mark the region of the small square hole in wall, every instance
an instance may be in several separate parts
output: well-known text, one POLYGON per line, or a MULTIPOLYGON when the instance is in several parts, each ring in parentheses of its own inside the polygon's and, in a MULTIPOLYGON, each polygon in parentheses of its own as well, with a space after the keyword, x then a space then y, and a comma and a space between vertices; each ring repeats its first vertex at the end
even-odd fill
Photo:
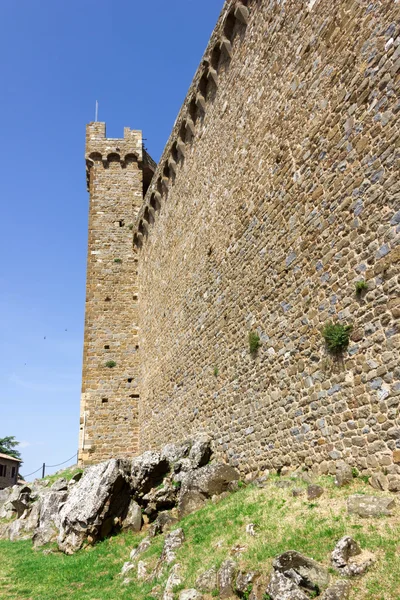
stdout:
POLYGON ((128 383, 132 383, 133 379, 134 378, 128 378, 127 381, 128 383))
POLYGON ((105 302, 110 302, 111 300, 111 299, 108 295, 105 299, 105 302))
POLYGON ((118 221, 119 225, 119 227, 123 227, 125 224, 124 220, 123 219, 118 221))
POLYGON ((104 348, 105 349, 107 350, 111 348, 110 347, 109 345, 105 345, 104 348))
POLYGON ((139 349, 139 345, 136 345, 135 348, 135 350, 138 350, 139 349))
POLYGON ((108 403, 108 398, 104 398, 106 397, 102 398, 102 403, 108 403))
POLYGON ((132 394, 128 397, 132 398, 139 399, 139 394, 132 394))
POLYGON ((138 300, 138 295, 136 294, 133 295, 133 300, 136 301, 138 300))

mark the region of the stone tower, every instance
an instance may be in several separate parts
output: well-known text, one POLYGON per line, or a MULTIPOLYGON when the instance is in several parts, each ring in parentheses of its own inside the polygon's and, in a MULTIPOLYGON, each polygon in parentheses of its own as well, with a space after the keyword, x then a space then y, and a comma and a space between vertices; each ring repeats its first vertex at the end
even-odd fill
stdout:
POLYGON ((89 195, 89 227, 82 387, 80 416, 79 464, 84 465, 98 462, 108 458, 134 454, 138 449, 138 341, 137 318, 137 260, 132 241, 132 224, 142 204, 144 194, 150 182, 155 165, 143 148, 141 132, 124 128, 124 139, 106 138, 106 123, 94 122, 86 126, 86 150, 87 180, 89 195))

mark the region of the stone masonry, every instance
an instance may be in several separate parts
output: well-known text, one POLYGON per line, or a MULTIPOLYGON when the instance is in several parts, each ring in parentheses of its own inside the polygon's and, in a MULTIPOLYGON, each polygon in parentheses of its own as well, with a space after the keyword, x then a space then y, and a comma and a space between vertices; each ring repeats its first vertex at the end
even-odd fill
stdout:
MULTIPOLYGON (((140 378, 139 422, 141 450, 153 448, 203 430, 213 435, 217 454, 245 472, 305 464, 323 473, 334 471, 336 461, 344 459, 364 473, 383 470, 388 488, 400 492, 400 340, 399 321, 400 202, 399 157, 400 3, 395 1, 355 0, 251 0, 226 2, 136 220, 134 238, 138 250, 140 378), (332 357, 326 350, 320 329, 330 321, 354 326, 350 345, 342 357, 332 357), (254 356, 249 352, 248 332, 258 332, 262 346, 254 356), (362 279, 369 289, 358 295, 354 285, 362 279)), ((121 218, 130 220, 125 208, 99 220, 97 210, 110 211, 101 201, 115 168, 120 174, 121 162, 107 161, 109 170, 99 161, 92 166, 91 246, 94 250, 98 227, 102 231, 101 256, 89 256, 89 272, 101 270, 102 286, 89 274, 88 301, 97 311, 88 313, 85 349, 84 394, 86 410, 97 411, 96 427, 88 422, 86 443, 99 444, 98 459, 109 452, 95 435, 110 435, 110 450, 135 449, 136 408, 127 400, 136 382, 136 317, 132 317, 136 262, 129 247, 127 232, 114 224, 121 218), (113 327, 104 297, 119 298, 113 327), (104 368, 105 359, 114 357, 118 364, 112 371, 104 368), (123 265, 112 264, 115 256, 123 258, 123 265), (110 403, 100 403, 106 393, 110 403)), ((139 170, 134 161, 128 185, 137 208, 140 203, 139 170)))
POLYGON ((124 139, 106 139, 105 123, 95 122, 87 125, 86 140, 86 155, 88 190, 90 195, 85 324, 79 448, 79 461, 82 465, 101 461, 111 457, 136 454, 138 447, 138 378, 137 257, 132 245, 132 228, 135 217, 143 201, 143 187, 152 175, 154 165, 142 147, 142 133, 125 128, 124 139))

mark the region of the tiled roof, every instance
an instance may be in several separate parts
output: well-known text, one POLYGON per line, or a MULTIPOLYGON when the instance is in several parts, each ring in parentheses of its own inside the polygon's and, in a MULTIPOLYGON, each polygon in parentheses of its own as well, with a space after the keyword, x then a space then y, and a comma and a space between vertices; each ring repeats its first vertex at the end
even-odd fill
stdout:
POLYGON ((0 458, 6 459, 18 462, 21 462, 21 460, 13 457, 9 455, 0 453, 0 458))

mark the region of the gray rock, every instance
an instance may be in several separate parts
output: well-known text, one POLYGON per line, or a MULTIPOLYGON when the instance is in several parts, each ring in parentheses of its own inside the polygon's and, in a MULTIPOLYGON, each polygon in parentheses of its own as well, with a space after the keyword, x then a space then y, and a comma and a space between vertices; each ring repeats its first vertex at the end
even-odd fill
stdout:
POLYGON ((274 571, 272 574, 266 590, 272 600, 309 600, 309 596, 304 593, 294 582, 279 571, 274 571))
POLYGON ((18 519, 10 523, 8 529, 7 534, 10 541, 24 540, 31 539, 34 532, 37 527, 39 520, 39 503, 34 503, 30 510, 25 511, 23 515, 18 519))
POLYGON ((51 490, 54 491, 66 491, 68 488, 68 482, 65 478, 61 478, 57 480, 56 480, 51 487, 51 490))
POLYGON ((197 578, 196 583, 196 587, 204 591, 211 592, 217 588, 217 571, 213 566, 212 568, 204 572, 197 578))
POLYGON ((294 497, 298 497, 305 494, 305 490, 306 489, 302 488, 295 487, 292 491, 293 498, 294 497))
POLYGON ((134 563, 128 561, 124 563, 120 573, 121 576, 124 576, 135 568, 135 567, 134 563))
POLYGON ((338 580, 323 593, 320 600, 347 600, 348 596, 351 586, 350 582, 346 580, 338 580))
POLYGON ((310 500, 318 498, 323 494, 324 490, 321 486, 313 484, 308 486, 307 490, 307 494, 308 500, 310 500))
POLYGON ((159 513, 156 519, 149 528, 148 533, 149 537, 153 537, 168 530, 178 522, 178 519, 171 514, 169 511, 164 511, 159 513))
POLYGON ((137 559, 137 557, 150 547, 151 543, 151 539, 147 537, 142 540, 138 546, 131 551, 130 556, 130 561, 133 561, 137 559))
POLYGON ((336 464, 336 471, 335 484, 339 487, 345 486, 352 482, 353 478, 352 468, 348 464, 343 461, 338 461, 336 464))
POLYGON ((388 491, 388 480, 386 476, 382 473, 380 471, 379 473, 375 473, 371 476, 369 480, 369 484, 375 489, 381 491, 388 491))
POLYGON ((242 596, 244 594, 249 591, 249 587, 253 584, 255 580, 259 575, 259 573, 255 571, 248 572, 244 572, 240 571, 237 575, 235 584, 235 588, 238 593, 242 596))
POLYGON ((128 511, 126 516, 123 520, 122 525, 122 529, 126 530, 130 530, 138 532, 140 531, 142 526, 143 520, 142 515, 142 511, 140 507, 136 502, 136 501, 132 499, 129 505, 128 511))
POLYGON ((222 564, 217 574, 217 587, 219 591, 219 598, 230 598, 234 596, 235 582, 236 570, 237 572, 237 566, 235 562, 230 560, 225 560, 222 564))
POLYGON ((80 549, 85 542, 91 543, 108 535, 127 512, 131 499, 130 474, 130 466, 128 461, 117 459, 110 460, 87 468, 81 480, 73 486, 65 503, 60 512, 60 533, 57 540, 59 549, 66 553, 71 554, 80 549))
POLYGON ((179 600, 203 600, 203 596, 201 593, 194 589, 189 589, 185 590, 182 590, 179 595, 179 600))
POLYGON ((293 580, 297 584, 309 590, 317 591, 322 588, 325 588, 329 583, 329 573, 327 569, 315 561, 295 551, 287 551, 276 558, 273 562, 273 568, 293 580))
POLYGON ((283 480, 275 482, 275 486, 281 489, 283 489, 288 488, 293 486, 294 482, 287 480, 283 480))
POLYGON ((39 509, 39 523, 33 535, 33 543, 36 548, 55 540, 59 532, 60 522, 60 510, 67 498, 68 493, 64 491, 53 491, 52 489, 47 493, 42 495, 38 501, 39 509))
POLYGON ((355 540, 348 536, 345 536, 337 543, 331 555, 332 566, 343 576, 349 577, 363 574, 375 560, 375 556, 371 553, 367 551, 362 551, 360 547, 355 540))
POLYGON ((166 585, 163 596, 163 600, 174 600, 174 588, 181 584, 181 579, 180 575, 181 565, 177 563, 172 568, 169 576, 167 580, 166 585))
POLYGON ((390 516, 393 514, 392 510, 395 506, 395 501, 393 498, 369 496, 357 495, 348 496, 347 503, 348 513, 357 515, 364 518, 380 516, 390 516))
POLYGON ((182 479, 178 505, 179 516, 182 517, 201 507, 203 503, 214 495, 218 495, 228 490, 231 483, 239 480, 239 474, 233 467, 223 464, 210 464, 193 471, 186 473, 182 479))
POLYGON ((163 571, 165 566, 172 563, 176 558, 176 551, 180 548, 184 541, 184 531, 180 528, 175 530, 170 533, 165 537, 163 549, 160 558, 157 563, 152 576, 154 578, 159 578, 163 571))
POLYGON ((151 520, 159 511, 163 511, 174 508, 176 506, 180 487, 174 485, 169 478, 165 478, 162 484, 157 488, 153 488, 146 494, 142 497, 141 501, 145 506, 144 512, 148 515, 151 520))
POLYGON ((137 565, 137 578, 138 580, 142 580, 147 579, 148 576, 147 567, 146 563, 143 561, 139 561, 137 565))
POLYGON ((149 492, 152 488, 156 488, 167 474, 169 470, 169 463, 167 459, 162 457, 160 453, 151 451, 147 451, 132 460, 131 473, 132 471, 132 485, 135 495, 140 498, 149 492))
POLYGON ((31 488, 27 486, 20 486, 16 485, 12 487, 12 491, 9 497, 8 502, 16 513, 18 518, 29 508, 31 503, 33 499, 31 496, 31 488))
POLYGON ((193 470, 204 466, 208 463, 210 459, 212 454, 211 445, 211 440, 209 436, 205 434, 198 436, 194 441, 189 454, 189 459, 191 462, 193 470))
POLYGON ((180 444, 167 444, 162 450, 161 454, 161 458, 167 460, 171 467, 181 459, 188 457, 191 447, 191 440, 187 440, 180 444))

